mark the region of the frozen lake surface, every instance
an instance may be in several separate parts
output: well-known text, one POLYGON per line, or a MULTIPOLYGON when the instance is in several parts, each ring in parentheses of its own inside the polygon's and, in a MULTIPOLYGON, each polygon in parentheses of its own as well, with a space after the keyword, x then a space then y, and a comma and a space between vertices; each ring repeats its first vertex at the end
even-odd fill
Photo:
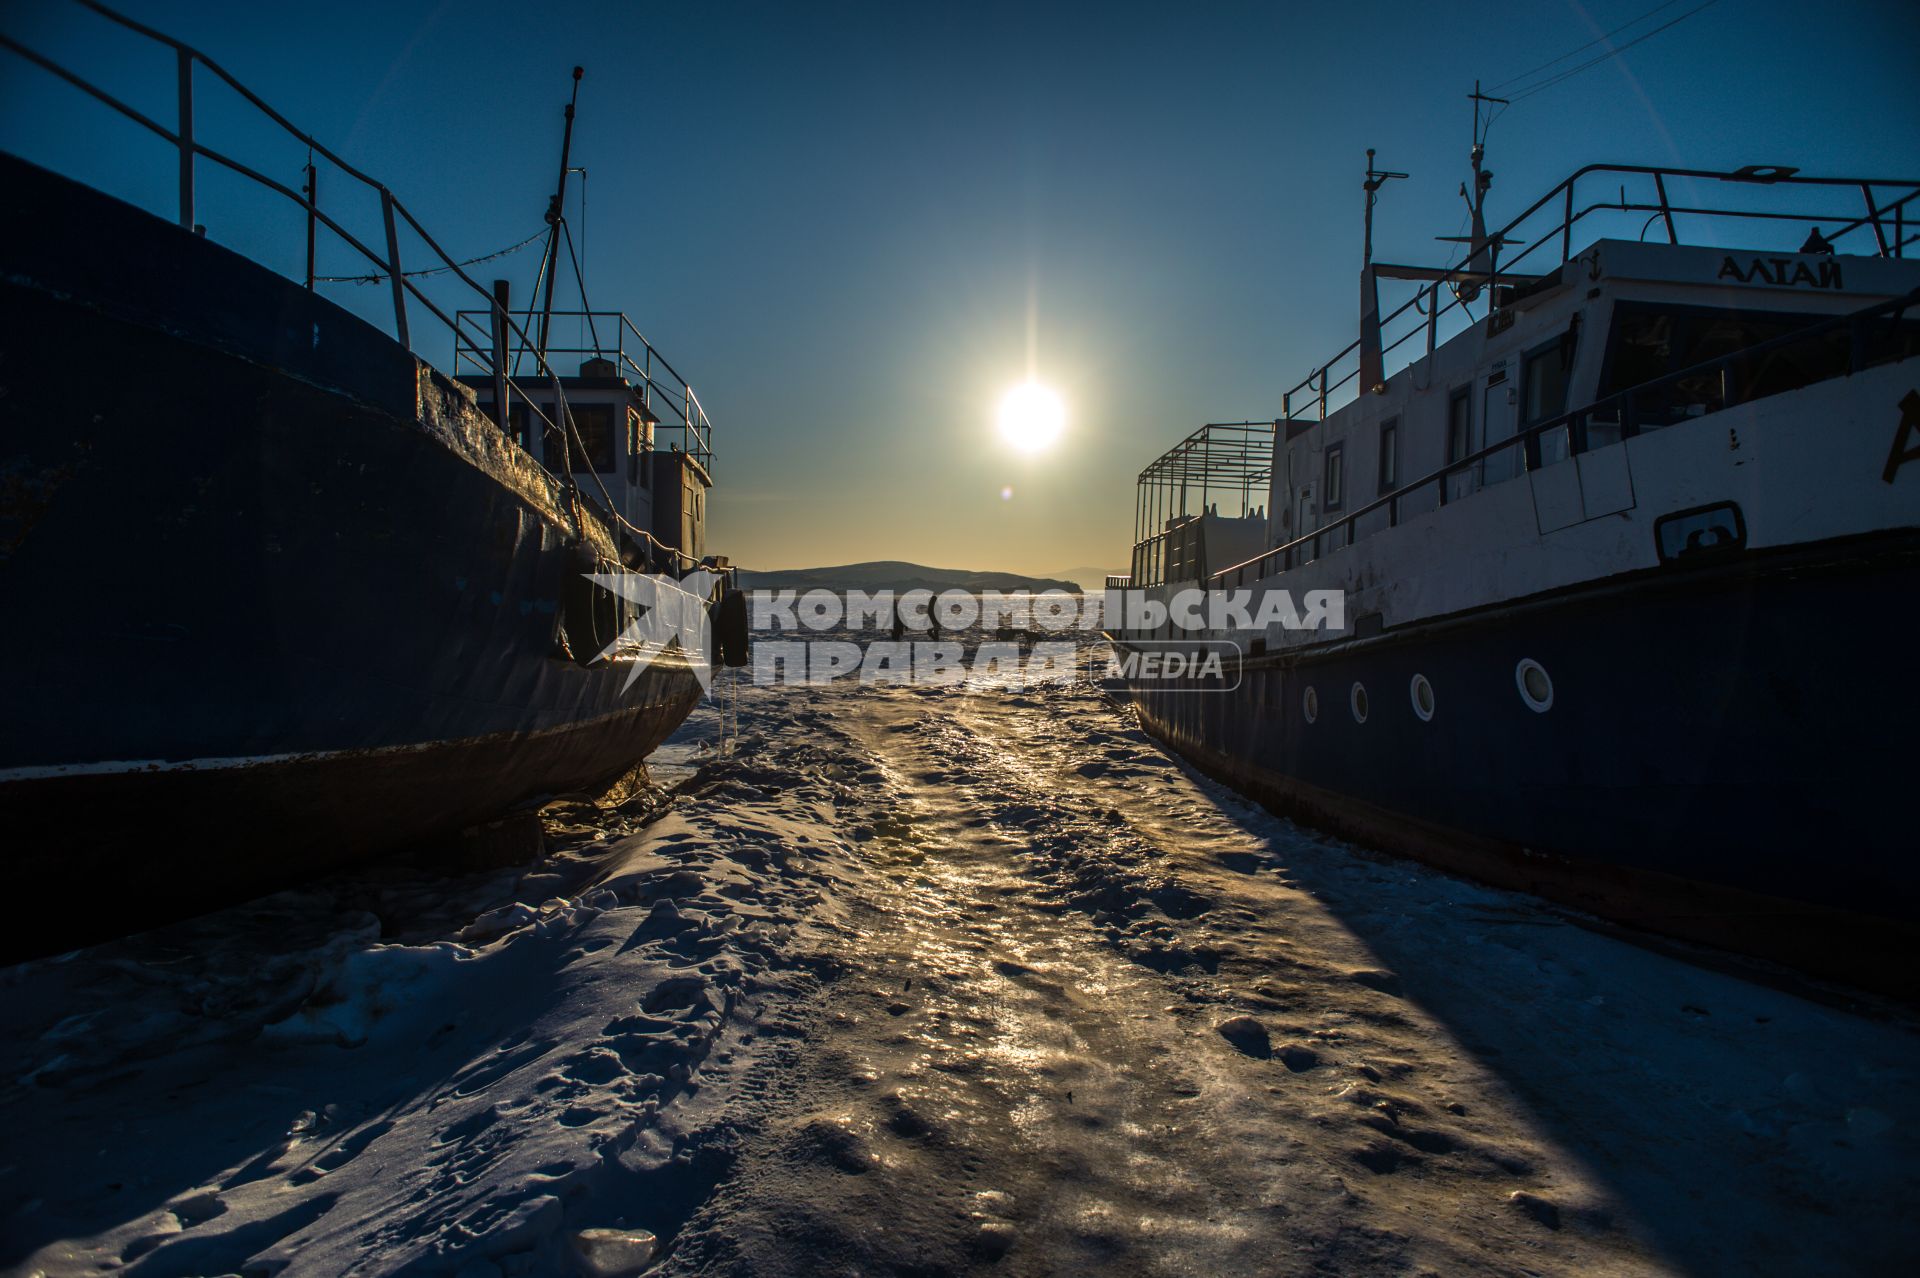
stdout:
MULTIPOLYGON (((578 1230, 659 1235, 652 1272, 679 1274, 1871 1273, 1909 1264, 1920 1192, 1920 1042, 1907 1015, 1776 986, 1625 942, 1556 910, 1313 836, 1190 773, 1139 732, 1127 708, 1082 682, 1039 689, 739 689, 740 736, 716 758, 717 715, 704 706, 656 760, 656 777, 686 784, 657 820, 577 803, 554 812, 557 848, 539 867, 445 878, 396 868, 280 895, 183 927, 1 972, 6 1058, 0 1077, 0 1266, 26 1273, 524 1274, 574 1272, 578 1230)), ((613 1273, 635 1247, 597 1252, 613 1273)))

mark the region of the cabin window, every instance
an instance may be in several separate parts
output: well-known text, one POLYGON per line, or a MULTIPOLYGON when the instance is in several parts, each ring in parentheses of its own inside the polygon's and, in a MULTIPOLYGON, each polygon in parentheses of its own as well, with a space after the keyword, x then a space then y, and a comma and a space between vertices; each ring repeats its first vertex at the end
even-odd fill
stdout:
POLYGON ((1381 426, 1378 474, 1378 491, 1381 496, 1394 490, 1399 485, 1398 456, 1398 418, 1390 418, 1381 426))
MULTIPOLYGON (((1783 337, 1832 317, 1819 315, 1625 303, 1615 308, 1598 395, 1602 399, 1783 337)), ((1635 397, 1635 413, 1642 428, 1666 425, 1717 410, 1732 402, 1741 402, 1796 389, 1846 373, 1850 337, 1845 325, 1654 388, 1635 397)), ((1898 326, 1875 327, 1870 335, 1869 363, 1920 354, 1920 321, 1910 320, 1898 326)))
POLYGON ((505 433, 515 443, 523 448, 527 446, 528 437, 528 406, 524 403, 509 400, 505 433))
MULTIPOLYGON (((1526 354, 1522 368, 1522 425, 1530 427, 1560 417, 1566 412, 1577 328, 1570 327, 1563 336, 1526 354)), ((1538 438, 1537 453, 1540 465, 1551 465, 1570 457, 1570 429, 1564 425, 1542 432, 1538 438)))
POLYGON ((1344 480, 1343 445, 1333 444, 1326 449, 1324 468, 1324 493, 1323 510, 1332 511, 1340 509, 1343 504, 1343 484, 1344 480))
POLYGON ((1449 399, 1446 459, 1449 463, 1458 462, 1468 455, 1471 450, 1471 386, 1464 386, 1453 391, 1449 399))
POLYGON ((575 473, 591 470, 610 474, 617 470, 612 405, 577 404, 570 406, 578 441, 567 441, 571 447, 563 447, 564 419, 550 406, 542 406, 548 417, 544 432, 544 462, 549 470, 558 473, 563 467, 563 459, 571 457, 575 473), (584 445, 584 456, 579 452, 584 445))
MULTIPOLYGON (((1678 309, 1661 310, 1623 305, 1616 310, 1602 382, 1601 397, 1664 379, 1671 374, 1738 347, 1729 343, 1739 326, 1732 316, 1691 314, 1678 309), (1718 337, 1699 331, 1701 321, 1719 329, 1718 337)), ((1725 403, 1724 377, 1719 369, 1686 377, 1635 397, 1635 415, 1643 429, 1664 426, 1721 409, 1725 403)))
POLYGON ((1526 354, 1523 367, 1523 425, 1532 425, 1562 415, 1566 409, 1574 344, 1570 333, 1526 354))
POLYGON ((616 437, 614 429, 614 406, 607 404, 587 404, 574 406, 573 414, 580 444, 584 447, 585 457, 576 459, 575 469, 611 473, 617 471, 616 450, 616 437))

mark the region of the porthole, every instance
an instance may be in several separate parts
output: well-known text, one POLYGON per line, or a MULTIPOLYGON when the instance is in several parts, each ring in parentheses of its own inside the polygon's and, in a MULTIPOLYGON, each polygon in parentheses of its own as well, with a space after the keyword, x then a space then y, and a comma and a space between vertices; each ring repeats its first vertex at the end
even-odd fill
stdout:
POLYGON ((1517 688, 1529 708, 1543 714, 1553 706, 1554 692, 1552 679, 1542 665, 1529 657, 1520 661, 1516 667, 1515 675, 1517 688))
POLYGON ((1364 684, 1355 681, 1350 690, 1350 709, 1356 722, 1364 724, 1368 715, 1368 695, 1364 684))
POLYGON ((1308 686, 1304 691, 1302 697, 1302 704, 1303 714, 1307 722, 1311 724, 1317 721, 1319 709, 1317 690, 1314 686, 1308 686))
POLYGON ((1417 717, 1424 722, 1432 720, 1435 710, 1435 696, 1432 684, 1425 675, 1416 673, 1412 678, 1410 685, 1410 696, 1413 709, 1417 717))

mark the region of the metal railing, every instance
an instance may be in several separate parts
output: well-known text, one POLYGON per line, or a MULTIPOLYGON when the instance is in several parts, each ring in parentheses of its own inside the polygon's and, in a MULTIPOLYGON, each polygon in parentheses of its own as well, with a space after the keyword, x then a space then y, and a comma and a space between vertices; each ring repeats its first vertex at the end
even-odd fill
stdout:
MULTIPOLYGON (((1909 233, 1920 185, 1910 180, 1800 177, 1795 170, 1778 166, 1752 166, 1728 172, 1625 165, 1596 164, 1581 168, 1488 237, 1485 267, 1462 262, 1423 287, 1381 320, 1382 358, 1424 334, 1424 353, 1430 356, 1438 344, 1440 319, 1458 310, 1471 322, 1471 297, 1463 300, 1454 285, 1469 282, 1484 288, 1490 311, 1500 309, 1499 288, 1564 265, 1575 257, 1574 228, 1588 218, 1603 213, 1647 214, 1641 234, 1660 221, 1669 243, 1680 244, 1679 219, 1775 220, 1836 227, 1825 238, 1836 246, 1844 239, 1871 232, 1875 257, 1900 257, 1920 236, 1920 230, 1909 233), (1862 203, 1855 209, 1825 211, 1716 207, 1674 204, 1668 192, 1668 181, 1709 181, 1779 189, 1856 193, 1862 203), (1652 181, 1653 197, 1629 199, 1624 180, 1617 198, 1579 203, 1578 185, 1599 175, 1652 181), (1503 261, 1500 251, 1512 243, 1528 246, 1503 261), (1876 199, 1875 188, 1890 188, 1895 194, 1876 199)), ((1359 338, 1282 393, 1283 416, 1291 420, 1311 410, 1324 421, 1331 398, 1359 380, 1359 338)))
POLYGON ((1158 581, 1170 568, 1167 551, 1173 538, 1198 550, 1197 531, 1187 528, 1190 521, 1211 510, 1216 498, 1231 509, 1237 497, 1237 515, 1245 516, 1254 510, 1256 493, 1263 503, 1270 487, 1276 421, 1207 422, 1144 467, 1136 481, 1135 541, 1130 562, 1133 578, 1158 581), (1189 509, 1197 496, 1198 510, 1189 509))
MULTIPOLYGON (((458 336, 461 325, 409 279, 400 255, 399 226, 410 228, 436 263, 428 270, 449 274, 490 304, 483 313, 502 324, 533 359, 536 373, 550 381, 558 424, 534 407, 530 409, 563 440, 563 449, 587 451, 555 371, 538 353, 515 318, 453 259, 387 186, 352 165, 291 122, 210 57, 183 42, 125 16, 95 0, 71 1, 130 32, 171 50, 175 63, 177 116, 171 129, 51 58, 0 31, 0 47, 38 67, 161 138, 178 152, 178 224, 195 232, 195 160, 208 160, 300 206, 312 223, 326 227, 390 281, 395 340, 412 350, 408 297, 458 336), (384 250, 370 247, 318 205, 317 195, 304 194, 215 149, 196 137, 194 99, 196 66, 217 78, 279 129, 340 172, 379 196, 384 250)), ((649 555, 672 556, 674 563, 690 567, 698 561, 623 519, 603 485, 599 485, 603 504, 593 503, 606 526, 622 530, 647 548, 649 555)), ((572 500, 576 534, 583 503, 569 459, 558 478, 572 500)), ((704 440, 708 429, 704 413, 697 413, 704 440)), ((698 412, 690 388, 685 388, 686 403, 698 412)), ((531 406, 532 400, 513 386, 531 406)))
POLYGON ((1339 538, 1332 550, 1353 544, 1360 521, 1385 510, 1387 528, 1399 525, 1401 505, 1428 488, 1436 489, 1438 508, 1449 503, 1448 482, 1455 475, 1478 474, 1491 458, 1516 458, 1520 464, 1516 472, 1540 470, 1546 462, 1542 442, 1556 432, 1566 431, 1566 461, 1590 451, 1594 426, 1624 442, 1649 427, 1670 425, 1798 387, 1779 387, 1743 397, 1735 370, 1757 358, 1831 335, 1846 334, 1844 375, 1920 352, 1920 335, 1902 326, 1906 310, 1920 306, 1920 289, 1902 297, 1814 324, 1615 393, 1583 407, 1519 429, 1516 434, 1466 455, 1311 532, 1209 576, 1208 583, 1221 588, 1240 587, 1320 558, 1325 544, 1339 538), (1718 381, 1718 390, 1699 413, 1675 412, 1669 390, 1718 381), (1874 325, 1883 319, 1887 320, 1879 334, 1874 325))
MULTIPOLYGON (((650 343, 623 311, 551 311, 551 320, 578 320, 588 336, 586 342, 561 346, 550 339, 545 353, 549 363, 563 356, 607 359, 614 363, 619 376, 636 386, 650 417, 667 429, 682 432, 682 450, 695 459, 711 478, 713 466, 712 427, 694 389, 650 343)), ((492 309, 460 310, 455 315, 455 375, 490 373, 492 365, 492 309)), ((516 372, 522 359, 537 353, 516 348, 511 355, 511 366, 516 372)), ((523 312, 529 328, 538 311, 523 312)))
POLYGON ((1207 422, 1162 454, 1140 472, 1136 482, 1136 544, 1147 536, 1148 530, 1163 531, 1169 519, 1191 514, 1187 503, 1197 494, 1202 511, 1216 498, 1229 503, 1237 497, 1241 514, 1252 508, 1255 493, 1264 501, 1270 480, 1276 423, 1272 421, 1207 422))

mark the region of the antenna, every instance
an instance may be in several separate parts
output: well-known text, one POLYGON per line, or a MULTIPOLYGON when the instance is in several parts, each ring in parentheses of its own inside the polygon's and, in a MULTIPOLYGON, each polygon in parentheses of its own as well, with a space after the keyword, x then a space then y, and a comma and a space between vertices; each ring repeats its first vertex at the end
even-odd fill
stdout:
POLYGON ((1366 178, 1363 187, 1366 193, 1364 223, 1363 266, 1372 263, 1372 241, 1371 237, 1374 207, 1377 199, 1377 193, 1388 179, 1407 179, 1410 175, 1404 172, 1378 170, 1374 168, 1375 149, 1369 147, 1366 152, 1368 163, 1366 178))
POLYGON ((1508 106, 1510 101, 1482 93, 1480 82, 1476 79, 1474 91, 1468 97, 1474 104, 1472 143, 1470 152, 1473 180, 1471 194, 1463 183, 1461 190, 1471 213, 1471 232, 1468 242, 1470 247, 1463 275, 1455 284, 1455 293, 1464 304, 1477 298, 1481 285, 1473 280, 1473 275, 1485 275, 1492 283, 1493 253, 1498 246, 1490 241, 1486 229, 1484 210, 1485 199, 1493 181, 1493 172, 1483 166, 1486 134, 1496 113, 1489 112, 1484 129, 1481 120, 1481 104, 1508 106))
POLYGON ((1486 194, 1492 183, 1493 173, 1482 166, 1485 150, 1485 141, 1496 113, 1489 111, 1484 130, 1481 121, 1481 103, 1508 105, 1510 100, 1486 95, 1481 91, 1480 82, 1476 80, 1474 92, 1468 96, 1474 104, 1473 143, 1469 153, 1474 175, 1474 194, 1470 201, 1477 219, 1481 217, 1486 194))
POLYGON ((1373 213, 1378 191, 1387 180, 1408 178, 1405 172, 1379 170, 1374 167, 1375 150, 1370 147, 1367 151, 1368 166, 1364 183, 1365 199, 1361 313, 1360 360, 1359 376, 1361 390, 1379 393, 1385 391, 1377 289, 1372 261, 1372 235, 1373 213))

